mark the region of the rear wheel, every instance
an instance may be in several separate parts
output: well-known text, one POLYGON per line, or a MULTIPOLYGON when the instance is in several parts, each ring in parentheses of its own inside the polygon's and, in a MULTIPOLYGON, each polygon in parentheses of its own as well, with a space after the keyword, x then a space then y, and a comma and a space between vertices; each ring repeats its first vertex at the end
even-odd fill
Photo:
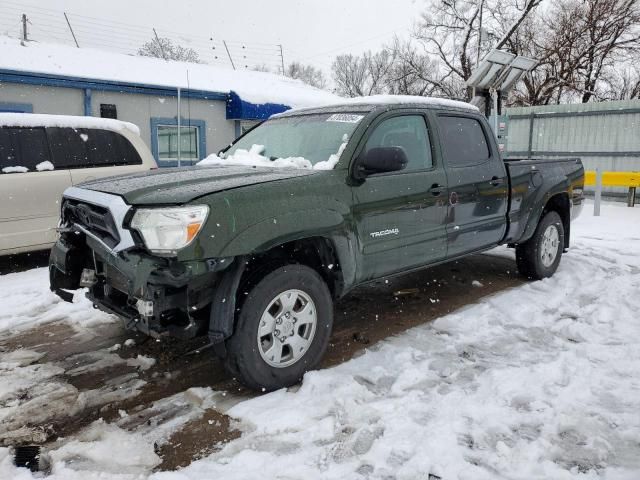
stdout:
POLYGON ((564 230, 561 218, 557 212, 552 211, 545 214, 541 219, 532 237, 526 242, 516 246, 516 260, 518 269, 520 273, 531 279, 540 279, 549 277, 554 274, 558 267, 564 247, 564 230))
POLYGON ((252 288, 241 308, 234 334, 227 342, 227 355, 225 361, 228 371, 242 383, 252 389, 273 390, 298 383, 306 371, 314 368, 320 361, 328 344, 333 322, 333 307, 330 293, 323 279, 311 268, 300 265, 288 265, 279 268, 267 275, 252 288))

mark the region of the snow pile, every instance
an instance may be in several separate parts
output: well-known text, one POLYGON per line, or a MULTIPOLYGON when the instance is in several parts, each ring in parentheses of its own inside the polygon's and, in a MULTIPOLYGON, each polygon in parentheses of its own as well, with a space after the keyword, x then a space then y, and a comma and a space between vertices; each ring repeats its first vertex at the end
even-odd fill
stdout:
POLYGON ((39 171, 53 171, 54 169, 54 165, 49 161, 43 161, 45 162, 38 163, 36 166, 36 170, 39 171))
POLYGON ((336 165, 348 142, 348 136, 345 134, 343 138, 343 142, 340 146, 337 153, 331 155, 327 160, 318 162, 314 165, 308 160, 302 157, 294 157, 271 159, 262 155, 265 149, 264 145, 253 144, 249 150, 243 149, 237 149, 234 154, 224 158, 220 158, 217 154, 212 154, 196 164, 199 165, 248 166, 257 167, 284 168, 326 170, 332 170, 336 165))
POLYGON ((197 90, 227 94, 234 90, 243 100, 256 104, 271 103, 282 104, 292 107, 308 107, 334 103, 340 98, 332 93, 309 86, 300 81, 269 73, 239 70, 235 70, 208 65, 164 60, 155 58, 121 54, 88 48, 73 48, 68 46, 30 42, 23 46, 18 40, 0 36, 0 68, 16 71, 69 76, 84 79, 151 85, 165 87, 197 90))
POLYGON ((2 168, 2 172, 5 173, 25 173, 29 171, 30 170, 26 167, 22 166, 10 166, 2 168))
POLYGON ((337 153, 330 155, 329 159, 317 163, 312 167, 317 170, 332 170, 338 162, 348 143, 349 138, 347 134, 343 134, 342 142, 337 152, 337 153))
POLYGON ((138 136, 140 135, 140 131, 138 127, 132 123, 119 120, 87 116, 82 116, 22 113, 0 113, 0 126, 23 127, 67 127, 74 128, 103 129, 115 131, 127 130, 138 136))
POLYGON ((83 292, 79 290, 74 299, 74 303, 65 302, 49 290, 48 268, 39 268, 25 272, 0 275, 0 334, 7 330, 15 331, 33 327, 39 324, 55 321, 64 321, 74 325, 85 327, 102 323, 108 323, 117 321, 117 317, 104 313, 92 308, 92 304, 85 297, 83 292))
POLYGON ((125 431, 115 425, 107 424, 99 420, 86 429, 82 431, 78 437, 50 453, 51 460, 55 467, 55 476, 59 478, 84 480, 92 477, 87 477, 87 470, 101 473, 99 478, 109 478, 105 475, 110 474, 117 478, 131 478, 149 471, 160 462, 160 458, 155 454, 153 445, 145 441, 142 435, 125 431))
POLYGON ((214 165, 268 167, 279 168, 295 168, 310 169, 313 167, 310 161, 301 157, 296 157, 280 158, 272 160, 260 154, 266 149, 263 145, 257 145, 253 144, 249 150, 243 149, 238 149, 234 154, 224 158, 219 158, 216 154, 212 154, 196 164, 199 165, 214 165))

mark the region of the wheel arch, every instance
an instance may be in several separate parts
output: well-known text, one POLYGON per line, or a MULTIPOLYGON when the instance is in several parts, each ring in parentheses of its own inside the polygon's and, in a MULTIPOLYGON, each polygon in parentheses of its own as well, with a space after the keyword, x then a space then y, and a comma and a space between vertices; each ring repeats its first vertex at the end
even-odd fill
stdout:
POLYGON ((571 203, 568 192, 559 192, 554 194, 550 193, 540 209, 538 214, 529 216, 530 217, 521 240, 517 243, 522 243, 530 239, 533 235, 539 223, 546 213, 553 211, 559 214, 562 221, 564 233, 564 247, 565 251, 569 247, 570 235, 571 203))
MULTIPOLYGON (((322 236, 316 236, 296 239, 263 249, 252 254, 234 258, 232 265, 222 272, 217 283, 210 311, 209 334, 212 343, 219 344, 233 334, 237 315, 250 289, 268 274, 280 267, 289 264, 298 264, 307 266, 317 272, 326 283, 333 299, 339 298, 347 291, 348 287, 345 282, 344 272, 338 245, 335 239, 322 236)), ((224 350, 219 352, 224 356, 224 350)))
POLYGON ((564 192, 550 197, 546 204, 538 221, 542 218, 549 212, 554 211, 559 215, 562 221, 564 233, 564 247, 566 250, 569 246, 571 217, 571 204, 568 193, 564 192))

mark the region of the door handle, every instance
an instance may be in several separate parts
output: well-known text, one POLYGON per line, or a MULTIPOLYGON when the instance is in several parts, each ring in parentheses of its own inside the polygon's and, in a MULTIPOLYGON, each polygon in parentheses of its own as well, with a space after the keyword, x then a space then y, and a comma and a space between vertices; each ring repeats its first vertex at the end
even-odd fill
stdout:
POLYGON ((504 180, 502 178, 495 176, 494 175, 489 183, 493 186, 499 186, 503 184, 504 182, 504 180))
POLYGON ((432 184, 429 190, 430 192, 433 196, 438 196, 442 194, 443 190, 444 187, 437 183, 433 183, 435 184, 432 184))

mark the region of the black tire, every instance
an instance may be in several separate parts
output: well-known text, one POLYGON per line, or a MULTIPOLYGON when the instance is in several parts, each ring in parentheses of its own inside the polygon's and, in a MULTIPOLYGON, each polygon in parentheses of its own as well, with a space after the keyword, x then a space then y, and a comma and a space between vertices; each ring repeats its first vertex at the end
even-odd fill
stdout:
POLYGON ((538 280, 552 276, 558 268, 564 248, 564 230, 562 221, 558 213, 552 211, 545 214, 540 220, 532 237, 526 242, 516 246, 516 259, 518 271, 523 275, 530 279, 538 280), (551 227, 555 227, 558 234, 557 250, 555 254, 555 258, 553 262, 547 265, 543 261, 543 243, 545 239, 545 232, 551 227))
POLYGON ((333 302, 328 287, 319 274, 312 269, 302 265, 286 265, 275 270, 268 274, 251 289, 240 309, 234 333, 226 342, 226 351, 225 366, 228 372, 244 385, 255 390, 270 391, 296 384, 302 379, 304 373, 316 367, 323 356, 328 344, 333 324, 333 302), (317 318, 315 332, 307 351, 294 364, 284 367, 275 367, 268 364, 263 358, 259 350, 257 336, 262 315, 275 297, 291 289, 300 290, 310 297, 314 304, 317 318))

